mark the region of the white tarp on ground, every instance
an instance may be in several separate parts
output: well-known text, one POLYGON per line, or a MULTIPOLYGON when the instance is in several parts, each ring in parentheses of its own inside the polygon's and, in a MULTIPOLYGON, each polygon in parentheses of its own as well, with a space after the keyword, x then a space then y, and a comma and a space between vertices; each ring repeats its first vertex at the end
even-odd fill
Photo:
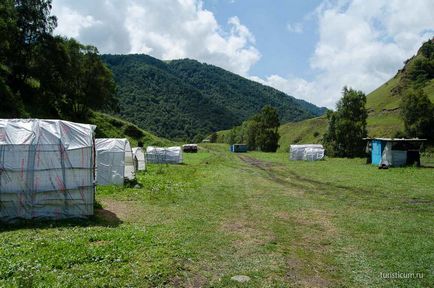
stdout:
POLYGON ((97 185, 113 185, 111 184, 123 185, 125 177, 130 180, 135 179, 135 171, 132 150, 129 142, 127 139, 109 138, 96 138, 97 164, 97 185))
POLYGON ((324 149, 322 145, 320 144, 300 144, 298 145, 290 145, 290 160, 303 160, 312 161, 319 160, 323 159, 324 155, 324 149))
POLYGON ((57 120, 21 119, 0 119, 0 220, 7 221, 19 218, 26 219, 39 218, 56 219, 82 217, 93 215, 94 197, 94 133, 96 126, 57 120))
POLYGON ((178 164, 183 162, 182 150, 181 147, 177 146, 173 147, 158 147, 148 146, 146 152, 146 159, 148 163, 159 163, 178 164))
POLYGON ((140 147, 134 147, 132 149, 134 160, 136 170, 137 170, 141 171, 146 170, 146 161, 144 152, 142 148, 140 147))

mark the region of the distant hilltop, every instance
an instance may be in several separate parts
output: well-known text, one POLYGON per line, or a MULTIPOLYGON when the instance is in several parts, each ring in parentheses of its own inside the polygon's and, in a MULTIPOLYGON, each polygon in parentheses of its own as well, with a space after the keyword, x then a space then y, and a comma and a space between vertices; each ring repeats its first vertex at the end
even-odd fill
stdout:
POLYGON ((117 95, 120 106, 120 115, 126 119, 145 129, 164 137, 172 139, 200 139, 212 132, 233 127, 257 113, 266 105, 271 105, 277 109, 282 123, 303 120, 325 114, 326 108, 321 108, 302 100, 297 99, 275 89, 247 79, 218 67, 189 59, 166 61, 162 61, 147 55, 136 54, 134 55, 102 55, 103 60, 113 72, 114 78, 118 88, 117 95))

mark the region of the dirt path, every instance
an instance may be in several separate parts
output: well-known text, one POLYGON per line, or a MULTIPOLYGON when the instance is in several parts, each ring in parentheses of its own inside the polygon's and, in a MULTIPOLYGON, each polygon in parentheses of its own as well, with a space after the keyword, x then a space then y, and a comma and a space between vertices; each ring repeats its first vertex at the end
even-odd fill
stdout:
POLYGON ((265 171, 270 179, 274 182, 284 185, 291 184, 287 180, 280 176, 275 173, 271 168, 279 166, 279 164, 270 162, 263 161, 246 155, 238 155, 239 158, 244 162, 263 171, 265 171))
MULTIPOLYGON (((294 285, 298 287, 330 287, 334 286, 326 271, 333 270, 333 266, 329 264, 330 244, 339 232, 331 220, 334 216, 332 212, 314 206, 309 208, 300 208, 294 211, 282 211, 274 210, 273 215, 276 219, 273 225, 286 225, 295 232, 293 239, 290 240, 293 251, 305 251, 301 254, 311 255, 306 258, 302 257, 300 258, 297 254, 289 253, 286 262, 286 280, 294 285)), ((304 178, 285 168, 284 164, 261 160, 245 155, 237 155, 243 162, 266 173, 266 179, 282 186, 283 189, 279 189, 280 193, 287 195, 289 201, 294 196, 301 197, 304 204, 307 200, 303 195, 306 191, 327 189, 332 187, 326 183, 312 181, 312 179, 304 178)))

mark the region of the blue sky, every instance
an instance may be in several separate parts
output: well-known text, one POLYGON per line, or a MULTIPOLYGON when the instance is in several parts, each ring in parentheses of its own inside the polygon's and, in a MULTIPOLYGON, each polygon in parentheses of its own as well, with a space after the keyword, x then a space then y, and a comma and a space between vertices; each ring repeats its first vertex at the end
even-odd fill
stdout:
POLYGON ((318 37, 317 22, 315 18, 311 15, 315 9, 322 2, 318 0, 294 1, 276 0, 272 1, 256 0, 240 0, 236 1, 226 0, 222 1, 216 0, 208 0, 204 2, 204 8, 212 10, 219 23, 224 23, 225 31, 229 28, 225 21, 230 17, 237 16, 240 20, 255 36, 257 49, 261 52, 262 57, 250 70, 250 74, 265 77, 272 74, 287 75, 298 75, 310 80, 313 74, 309 67, 309 57, 313 54, 318 37), (297 26, 303 31, 297 32, 288 30, 288 25, 297 26))
POLYGON ((218 66, 263 84, 271 86, 288 94, 311 102, 317 105, 333 108, 340 97, 342 88, 348 86, 369 93, 393 76, 402 66, 404 61, 416 53, 421 44, 434 36, 434 0, 274 0, 137 0, 53 0, 53 14, 58 17, 58 26, 54 33, 75 38, 84 43, 94 45, 103 53, 121 54, 143 53, 165 60, 189 58, 218 66))

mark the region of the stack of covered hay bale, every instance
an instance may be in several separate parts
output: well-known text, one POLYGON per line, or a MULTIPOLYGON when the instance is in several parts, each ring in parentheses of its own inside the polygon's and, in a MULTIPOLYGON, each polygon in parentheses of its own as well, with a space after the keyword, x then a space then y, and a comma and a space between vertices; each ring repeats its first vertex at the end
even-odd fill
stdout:
POLYGON ((323 159, 325 155, 325 151, 322 145, 320 144, 300 144, 296 145, 290 145, 290 152, 289 156, 290 160, 299 160, 314 161, 323 159))
POLYGON ((146 161, 145 154, 142 147, 135 147, 133 148, 132 148, 134 164, 136 171, 145 171, 146 169, 146 161))
POLYGON ((59 120, 17 119, 0 119, 0 220, 9 221, 20 218, 25 219, 41 218, 48 219, 58 219, 84 217, 93 215, 95 189, 94 184, 95 151, 94 142, 94 134, 95 126, 59 120))
POLYGON ((183 162, 183 158, 182 151, 181 147, 177 146, 173 147, 160 147, 148 146, 146 152, 146 160, 148 163, 169 164, 179 164, 183 162))
POLYGON ((135 177, 135 169, 132 150, 131 146, 128 140, 124 138, 100 138, 96 140, 97 162, 97 185, 110 185, 114 184, 119 185, 123 185, 125 180, 133 180, 135 177))

